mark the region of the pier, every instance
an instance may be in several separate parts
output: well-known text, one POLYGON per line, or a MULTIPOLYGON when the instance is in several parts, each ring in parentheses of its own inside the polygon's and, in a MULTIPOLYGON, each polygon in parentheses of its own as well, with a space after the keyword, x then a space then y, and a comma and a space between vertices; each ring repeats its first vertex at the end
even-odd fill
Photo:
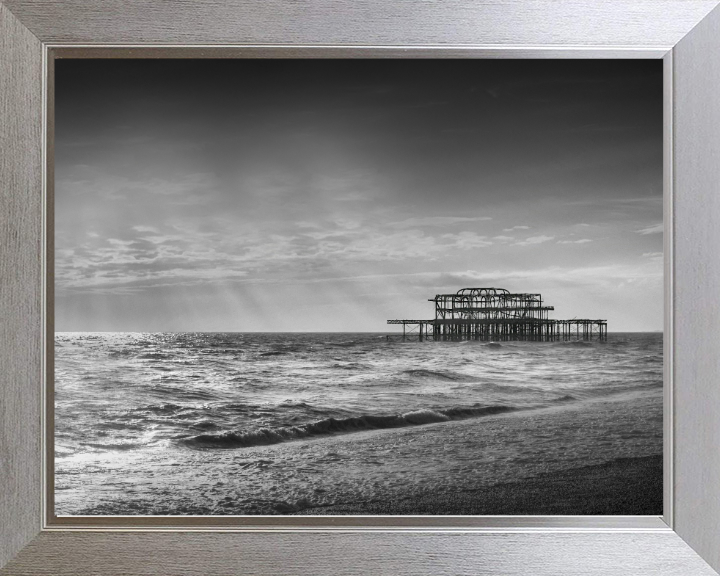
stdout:
POLYGON ((540 294, 514 293, 498 288, 464 288, 453 294, 440 294, 428 300, 435 303, 435 318, 428 320, 388 320, 387 324, 403 325, 403 340, 410 339, 442 341, 453 340, 507 341, 514 340, 547 341, 576 340, 607 340, 607 321, 598 319, 576 319, 561 320, 548 318, 554 307, 545 305, 540 294))

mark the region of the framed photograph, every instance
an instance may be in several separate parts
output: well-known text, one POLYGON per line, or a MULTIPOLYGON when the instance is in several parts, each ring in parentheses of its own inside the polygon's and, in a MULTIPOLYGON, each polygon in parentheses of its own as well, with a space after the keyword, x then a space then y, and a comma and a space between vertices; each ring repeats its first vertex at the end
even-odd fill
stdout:
POLYGON ((388 516, 661 516, 663 512, 662 434, 663 412, 663 68, 661 60, 192 58, 138 59, 67 58, 56 48, 50 67, 54 71, 53 258, 54 324, 46 362, 55 368, 46 415, 54 422, 49 503, 56 523, 146 521, 144 517, 205 517, 252 524, 255 517, 283 516, 274 522, 305 522, 297 517, 388 516))
POLYGON ((392 15, 383 5, 334 11, 320 3, 300 14, 286 7, 193 5, 171 20, 166 4, 62 3, 41 7, 15 0, 0 4, 3 162, 2 169, 2 429, 0 573, 526 573, 678 574, 713 574, 720 566, 720 478, 716 321, 712 298, 720 284, 714 253, 720 115, 719 12, 715 2, 618 3, 605 8, 548 4, 399 5, 392 15))

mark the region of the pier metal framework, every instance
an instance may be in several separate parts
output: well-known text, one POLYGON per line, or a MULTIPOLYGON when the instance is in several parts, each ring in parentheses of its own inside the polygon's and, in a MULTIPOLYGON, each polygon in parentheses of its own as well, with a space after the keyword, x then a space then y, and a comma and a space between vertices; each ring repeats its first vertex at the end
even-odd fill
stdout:
POLYGON ((439 294, 428 301, 435 303, 435 318, 431 320, 388 320, 387 324, 401 324, 403 328, 403 339, 436 340, 471 340, 494 341, 521 340, 547 341, 566 340, 607 340, 607 320, 581 319, 558 320, 549 318, 549 311, 555 310, 553 306, 543 305, 541 293, 512 293, 502 288, 464 288, 453 294, 439 294))

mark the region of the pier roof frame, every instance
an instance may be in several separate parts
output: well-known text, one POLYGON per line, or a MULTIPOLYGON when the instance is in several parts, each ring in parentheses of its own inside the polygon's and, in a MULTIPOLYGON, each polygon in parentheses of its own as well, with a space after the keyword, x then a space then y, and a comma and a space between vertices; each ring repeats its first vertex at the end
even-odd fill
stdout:
POLYGON ((509 294, 508 290, 501 288, 496 288, 493 287, 489 288, 463 288, 458 290, 457 293, 459 295, 469 294, 492 295, 496 295, 509 294))
POLYGON ((446 293, 436 294, 434 298, 428 299, 428 301, 435 301, 439 299, 453 299, 458 300, 481 299, 496 299, 500 300, 507 299, 543 299, 540 293, 511 292, 505 289, 487 288, 463 288, 454 293, 446 293))

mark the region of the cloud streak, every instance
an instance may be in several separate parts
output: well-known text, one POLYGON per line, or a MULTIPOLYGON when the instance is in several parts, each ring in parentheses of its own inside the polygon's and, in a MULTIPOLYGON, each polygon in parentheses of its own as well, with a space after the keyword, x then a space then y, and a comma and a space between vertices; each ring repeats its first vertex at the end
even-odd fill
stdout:
POLYGON ((438 216, 430 216, 421 218, 412 218, 399 222, 392 223, 391 226, 398 228, 433 227, 442 227, 462 224, 467 225, 473 223, 492 220, 492 217, 460 217, 438 216))
POLYGON ((659 234, 663 233, 663 223, 659 223, 651 226, 646 227, 636 231, 639 234, 644 235, 655 234, 659 234))
POLYGON ((529 246, 541 244, 549 241, 554 239, 556 237, 552 236, 542 235, 535 236, 529 237, 522 241, 516 242, 515 245, 520 246, 529 246))

